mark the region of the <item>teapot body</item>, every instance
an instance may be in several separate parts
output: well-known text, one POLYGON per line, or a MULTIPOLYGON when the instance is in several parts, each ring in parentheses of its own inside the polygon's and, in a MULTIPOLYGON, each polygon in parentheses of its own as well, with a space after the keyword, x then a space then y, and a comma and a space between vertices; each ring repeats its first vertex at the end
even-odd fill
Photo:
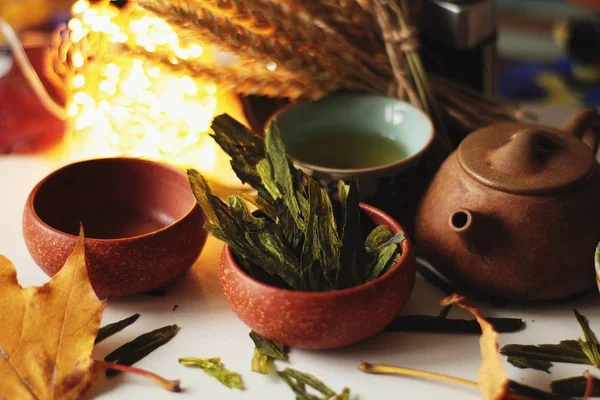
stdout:
POLYGON ((463 171, 455 152, 444 162, 423 198, 417 214, 415 233, 420 252, 442 273, 466 289, 487 297, 532 301, 565 299, 596 286, 593 263, 595 249, 600 239, 600 170, 597 163, 588 177, 577 185, 561 192, 537 195, 512 193, 488 187, 463 171))

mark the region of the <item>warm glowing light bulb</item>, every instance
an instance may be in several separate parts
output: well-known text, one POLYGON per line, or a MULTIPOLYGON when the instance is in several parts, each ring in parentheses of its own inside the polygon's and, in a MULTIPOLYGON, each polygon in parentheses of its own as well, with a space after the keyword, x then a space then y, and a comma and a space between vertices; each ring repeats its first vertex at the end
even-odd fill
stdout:
POLYGON ((143 52, 164 54, 174 65, 185 59, 212 62, 211 53, 198 43, 182 43, 171 26, 163 20, 135 6, 119 9, 106 2, 90 3, 85 0, 78 0, 72 7, 73 16, 68 25, 71 44, 70 62, 75 71, 68 83, 71 94, 67 107, 68 115, 73 118, 74 142, 79 142, 80 156, 85 157, 126 155, 156 159, 187 167, 194 167, 217 180, 228 163, 224 154, 207 134, 217 106, 217 88, 213 83, 200 81, 192 76, 176 72, 164 65, 136 58, 126 49, 136 49, 143 52))

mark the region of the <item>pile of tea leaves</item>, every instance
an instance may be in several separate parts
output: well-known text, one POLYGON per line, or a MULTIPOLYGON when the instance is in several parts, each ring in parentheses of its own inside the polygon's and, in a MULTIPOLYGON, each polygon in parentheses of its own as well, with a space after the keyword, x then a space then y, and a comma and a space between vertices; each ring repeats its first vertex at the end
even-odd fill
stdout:
POLYGON ((317 181, 295 168, 287 158, 285 149, 275 122, 271 123, 264 139, 256 135, 228 115, 222 115, 215 118, 212 125, 214 139, 232 159, 231 164, 238 177, 257 191, 256 196, 231 196, 227 204, 213 194, 205 179, 196 170, 188 170, 188 176, 193 193, 209 219, 204 227, 216 237, 229 244, 241 266, 254 278, 275 286, 301 291, 325 291, 341 289, 359 285, 379 277, 395 264, 401 255, 400 243, 405 239, 402 233, 393 234, 386 226, 375 226, 367 236, 363 236, 370 221, 362 212, 359 206, 358 182, 354 177, 348 186, 342 182, 338 185, 339 202, 331 200, 326 189, 317 181), (245 202, 250 201, 259 209, 259 213, 252 213, 245 202))

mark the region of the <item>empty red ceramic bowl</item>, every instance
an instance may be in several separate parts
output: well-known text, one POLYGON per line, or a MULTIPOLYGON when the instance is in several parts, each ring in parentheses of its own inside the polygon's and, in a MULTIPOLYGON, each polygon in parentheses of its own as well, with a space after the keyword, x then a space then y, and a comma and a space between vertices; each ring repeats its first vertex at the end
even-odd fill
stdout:
POLYGON ((108 158, 79 162, 64 167, 52 173, 37 184, 30 194, 24 209, 23 229, 26 245, 35 262, 51 277, 58 272, 75 246, 80 223, 84 226, 86 259, 90 280, 99 297, 119 296, 137 294, 169 284, 186 272, 196 261, 204 245, 207 235, 203 228, 205 216, 192 195, 187 178, 183 172, 161 163, 131 158, 108 158))
MULTIPOLYGON (((221 258, 220 271, 221 286, 226 299, 232 309, 247 326, 267 338, 293 347, 309 349, 331 349, 353 344, 380 332, 398 316, 413 290, 416 272, 416 262, 411 243, 406 239, 402 244, 402 257, 387 273, 372 281, 356 287, 328 292, 304 292, 282 289, 265 284, 249 276, 237 263, 229 246, 224 247, 221 258)), ((395 233, 403 230, 399 224, 385 213, 371 206, 360 204, 362 208, 376 225, 385 224, 395 233)))

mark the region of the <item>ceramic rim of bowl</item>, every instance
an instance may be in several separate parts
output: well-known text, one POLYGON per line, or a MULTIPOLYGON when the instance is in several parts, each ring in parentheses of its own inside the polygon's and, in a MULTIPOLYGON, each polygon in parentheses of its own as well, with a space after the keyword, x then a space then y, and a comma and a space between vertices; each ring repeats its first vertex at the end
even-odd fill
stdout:
MULTIPOLYGON (((413 112, 422 115, 428 127, 427 131, 429 136, 426 142, 420 150, 409 156, 403 158, 394 162, 373 167, 345 169, 326 167, 308 163, 300 160, 292 156, 286 151, 287 156, 295 165, 305 167, 314 171, 340 175, 356 174, 363 173, 378 172, 397 167, 403 164, 407 164, 412 161, 422 156, 431 145, 435 138, 434 128, 431 119, 421 110, 406 102, 392 98, 391 99, 405 104, 409 106, 413 112)), ((277 111, 266 121, 264 128, 265 132, 269 125, 279 117, 282 113, 305 103, 293 103, 285 106, 277 111)))
MULTIPOLYGON (((146 159, 129 157, 105 157, 79 161, 65 165, 52 172, 36 184, 31 191, 27 201, 27 207, 31 208, 33 217, 45 227, 59 234, 77 239, 78 236, 59 230, 48 224, 38 215, 34 205, 34 201, 38 194, 41 187, 51 178, 68 168, 74 167, 83 164, 98 162, 104 162, 108 160, 119 162, 128 162, 143 163, 152 165, 169 170, 185 177, 185 174, 180 170, 172 166, 167 164, 146 159)), ((113 242, 132 241, 149 237, 170 229, 186 220, 195 210, 198 205, 194 197, 194 201, 191 208, 181 217, 164 227, 156 230, 138 235, 118 238, 97 238, 85 237, 85 241, 102 242, 113 242)))
MULTIPOLYGON (((301 291, 273 286, 256 279, 250 275, 239 266, 232 251, 230 246, 226 243, 223 249, 225 255, 232 263, 236 270, 242 274, 244 278, 261 287, 268 290, 282 291, 287 292, 287 295, 299 297, 319 297, 330 296, 334 294, 341 295, 351 294, 362 291, 383 281, 389 278, 394 271, 402 267, 408 256, 408 254, 412 252, 411 245, 407 237, 402 242, 402 253, 400 259, 382 275, 371 281, 355 286, 343 289, 313 292, 309 291, 301 291)), ((392 231, 405 232, 399 223, 385 212, 377 208, 361 202, 360 205, 361 209, 370 211, 384 217, 386 221, 385 225, 392 228, 392 231)))

